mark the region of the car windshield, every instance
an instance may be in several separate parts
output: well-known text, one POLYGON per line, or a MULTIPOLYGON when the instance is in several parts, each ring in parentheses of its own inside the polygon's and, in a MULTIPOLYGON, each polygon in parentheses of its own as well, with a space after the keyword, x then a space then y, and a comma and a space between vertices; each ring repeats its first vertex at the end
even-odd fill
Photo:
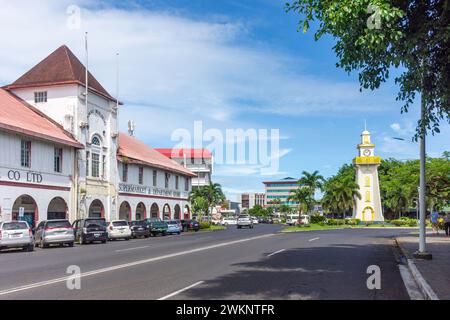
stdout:
POLYGON ((99 226, 106 226, 106 223, 104 219, 90 219, 85 221, 85 225, 86 227, 99 226))
POLYGON ((117 227, 120 226, 128 226, 128 223, 125 221, 116 221, 112 222, 113 226, 117 227))
POLYGON ((3 226, 3 230, 19 230, 28 229, 28 226, 26 222, 11 222, 7 223, 4 223, 3 226))
POLYGON ((173 221, 168 221, 166 222, 170 225, 177 225, 178 223, 179 222, 175 221, 171 220, 173 221))
POLYGON ((133 221, 132 220, 131 225, 135 226, 136 225, 145 225, 145 221, 133 221))
POLYGON ((61 220, 63 221, 48 221, 46 227, 49 228, 70 228, 71 226, 70 222, 66 220, 61 220))
POLYGON ((245 218, 243 219, 248 218, 250 217, 246 215, 245 215, 240 215, 239 217, 240 219, 245 218))

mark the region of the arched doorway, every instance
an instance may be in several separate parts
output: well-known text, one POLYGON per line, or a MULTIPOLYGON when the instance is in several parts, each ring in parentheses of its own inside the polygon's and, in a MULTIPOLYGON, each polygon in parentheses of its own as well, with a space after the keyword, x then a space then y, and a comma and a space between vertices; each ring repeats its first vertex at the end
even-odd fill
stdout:
POLYGON ((176 220, 180 220, 181 218, 180 219, 181 213, 181 209, 179 205, 177 203, 174 208, 174 219, 176 220))
POLYGON ((129 221, 131 218, 131 208, 130 204, 126 201, 125 201, 121 203, 119 211, 119 219, 129 221))
POLYGON ((167 204, 165 204, 163 208, 163 220, 170 220, 171 218, 171 210, 169 205, 167 204))
POLYGON ((188 205, 187 204, 184 208, 184 219, 190 219, 190 209, 188 205))
POLYGON ((96 199, 91 204, 89 208, 89 217, 95 218, 99 218, 104 217, 104 209, 103 205, 101 201, 96 199))
POLYGON ((155 203, 153 203, 151 207, 151 218, 158 218, 159 216, 159 208, 157 204, 155 203))
POLYGON ((20 220, 27 221, 30 227, 34 227, 38 219, 38 209, 37 205, 35 201, 31 196, 27 195, 22 195, 15 200, 12 210, 12 220, 20 220))
POLYGON ((144 203, 141 202, 137 205, 136 210, 136 215, 135 219, 138 220, 142 220, 146 218, 146 208, 144 203))
POLYGON ((61 219, 68 219, 67 214, 68 210, 66 202, 62 198, 58 197, 55 197, 50 201, 47 212, 47 218, 48 220, 61 219))

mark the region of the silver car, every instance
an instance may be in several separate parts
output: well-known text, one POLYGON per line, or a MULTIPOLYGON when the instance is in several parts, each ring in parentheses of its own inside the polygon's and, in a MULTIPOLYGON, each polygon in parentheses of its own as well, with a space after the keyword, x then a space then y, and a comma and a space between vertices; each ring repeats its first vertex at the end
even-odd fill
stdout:
POLYGON ((0 249, 11 248, 18 248, 22 247, 25 251, 34 251, 34 238, 31 229, 26 221, 10 221, 8 222, 0 222, 0 249))
POLYGON ((62 245, 67 244, 71 247, 73 247, 75 239, 74 232, 73 228, 68 220, 47 220, 39 223, 35 231, 35 239, 36 245, 42 248, 48 248, 52 244, 62 245))
POLYGON ((239 229, 243 227, 253 228, 253 222, 250 216, 248 215, 239 215, 238 219, 237 220, 237 228, 239 229))

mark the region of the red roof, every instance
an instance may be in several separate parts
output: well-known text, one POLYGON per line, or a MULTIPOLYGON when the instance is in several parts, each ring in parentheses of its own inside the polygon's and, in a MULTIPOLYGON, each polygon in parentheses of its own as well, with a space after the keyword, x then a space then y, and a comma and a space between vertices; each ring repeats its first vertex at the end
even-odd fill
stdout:
POLYGON ((35 108, 8 91, 0 88, 0 129, 19 133, 54 142, 79 148, 83 148, 83 146, 75 140, 73 136, 57 123, 35 108))
POLYGON ((124 133, 119 133, 119 141, 118 156, 122 156, 128 158, 131 162, 135 162, 140 163, 170 171, 174 171, 184 175, 191 176, 193 177, 197 175, 195 174, 184 167, 180 165, 174 161, 166 157, 141 141, 129 135, 124 133))
POLYGON ((168 148, 156 148, 155 150, 159 152, 165 156, 169 158, 184 158, 185 155, 186 157, 187 158, 211 158, 212 156, 211 152, 207 149, 180 149, 172 148, 174 149, 168 148))
MULTIPOLYGON (((6 89, 12 89, 42 86, 47 86, 69 84, 77 84, 85 86, 85 74, 86 70, 84 65, 80 61, 67 46, 63 45, 56 50, 10 85, 6 86, 6 89)), ((88 78, 89 89, 98 94, 110 100, 115 101, 115 100, 103 87, 89 71, 88 78)))

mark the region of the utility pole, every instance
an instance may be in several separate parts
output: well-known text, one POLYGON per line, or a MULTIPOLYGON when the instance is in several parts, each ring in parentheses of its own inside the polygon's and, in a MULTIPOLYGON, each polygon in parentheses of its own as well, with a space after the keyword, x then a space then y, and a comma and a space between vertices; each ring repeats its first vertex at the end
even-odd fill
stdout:
POLYGON ((425 141, 426 137, 425 114, 425 102, 426 104, 425 97, 422 91, 421 102, 421 130, 419 138, 420 148, 420 167, 419 200, 420 215, 419 232, 419 249, 414 253, 414 257, 420 259, 432 260, 432 255, 426 251, 426 196, 426 145, 425 141))

